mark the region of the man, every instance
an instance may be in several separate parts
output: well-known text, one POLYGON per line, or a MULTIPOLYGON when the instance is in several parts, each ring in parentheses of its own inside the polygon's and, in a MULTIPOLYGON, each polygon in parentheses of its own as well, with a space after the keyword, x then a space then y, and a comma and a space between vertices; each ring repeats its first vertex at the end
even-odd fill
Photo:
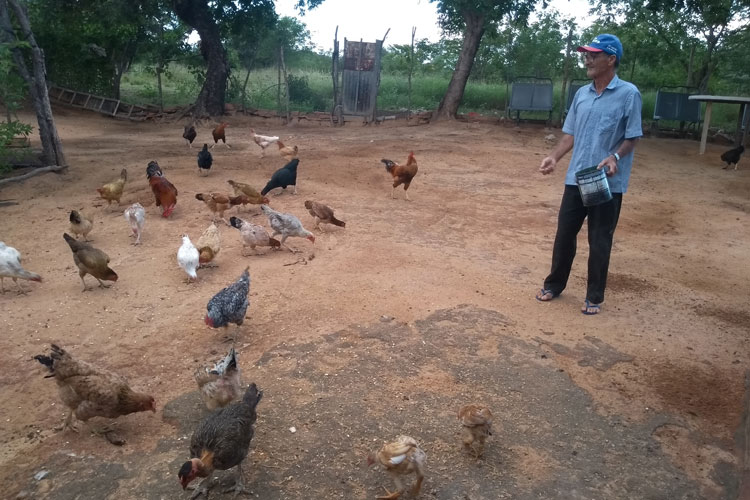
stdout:
POLYGON ((627 190, 635 145, 641 135, 641 95, 634 85, 619 79, 616 72, 623 54, 622 44, 616 36, 609 34, 598 35, 589 45, 578 47, 592 83, 579 89, 574 98, 563 127, 563 137, 551 154, 542 160, 539 170, 544 175, 551 174, 560 159, 573 148, 573 152, 566 176, 553 251, 551 271, 536 297, 538 301, 549 301, 560 295, 566 286, 576 251, 576 239, 584 220, 588 217, 588 234, 589 248, 587 293, 582 312, 588 315, 599 314, 603 302, 613 237, 618 220, 623 194, 627 190), (575 173, 593 165, 605 170, 613 197, 610 201, 594 206, 584 207, 576 182, 575 173))

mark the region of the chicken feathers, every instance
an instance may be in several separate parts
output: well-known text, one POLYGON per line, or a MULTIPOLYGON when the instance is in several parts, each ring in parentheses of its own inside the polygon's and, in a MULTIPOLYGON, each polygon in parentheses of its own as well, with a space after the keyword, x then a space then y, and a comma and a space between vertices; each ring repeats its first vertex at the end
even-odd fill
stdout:
POLYGON ((188 275, 187 281, 198 279, 196 271, 199 266, 200 253, 190 240, 188 235, 184 234, 182 237, 182 244, 178 250, 177 255, 177 260, 179 267, 183 269, 188 275))
POLYGON ((196 247, 199 253, 199 262, 202 266, 212 262, 221 249, 221 241, 219 229, 215 222, 212 222, 210 226, 203 232, 196 245, 196 247))
POLYGON ((241 384, 237 356, 235 349, 231 348, 228 354, 221 360, 215 363, 212 367, 206 366, 198 368, 195 372, 194 376, 199 388, 201 396, 208 409, 212 410, 217 408, 224 407, 233 401, 240 398, 242 394, 241 384))
POLYGON ((131 227, 132 232, 131 236, 135 236, 134 245, 139 245, 140 243, 141 236, 145 222, 145 210, 140 203, 135 203, 124 211, 124 217, 131 227))
POLYGON ((315 220, 315 227, 320 229, 320 222, 331 224, 341 227, 345 227, 346 223, 337 219, 334 215, 333 209, 321 203, 309 200, 304 203, 305 208, 307 208, 310 214, 315 220))
POLYGON ((255 253, 255 247, 269 247, 279 249, 281 245, 279 241, 271 237, 263 226, 257 225, 234 216, 230 218, 230 225, 240 231, 243 242, 243 257, 245 248, 249 246, 255 253))
POLYGON ((197 160, 200 175, 204 173, 208 174, 213 162, 212 154, 208 150, 208 144, 204 144, 202 150, 198 153, 197 160))
POLYGON ((124 189, 124 186, 127 180, 127 170, 123 168, 118 179, 99 188, 96 189, 101 198, 108 201, 108 207, 111 206, 112 202, 116 201, 118 206, 124 189))
POLYGON ((395 190, 398 186, 403 184, 406 198, 409 201, 408 190, 412 180, 416 175, 418 171, 418 165, 413 152, 410 152, 406 165, 400 165, 388 159, 382 159, 381 162, 384 163, 386 170, 393 178, 393 187, 391 195, 391 198, 395 198, 395 190))
POLYGON ((72 210, 69 215, 70 227, 70 232, 74 234, 77 238, 83 235, 84 241, 88 241, 87 236, 93 228, 93 218, 83 212, 76 210, 72 210))
POLYGON ((462 406, 458 413, 458 418, 463 426, 463 442, 466 447, 472 450, 477 458, 482 455, 487 437, 492 434, 492 414, 487 407, 473 404, 462 406))
POLYGON ((79 270, 79 275, 84 287, 83 291, 89 290, 85 283, 84 276, 88 274, 94 277, 98 280, 100 287, 107 288, 111 285, 105 285, 101 280, 112 281, 118 281, 118 275, 108 266, 110 259, 106 253, 86 243, 78 241, 66 233, 63 236, 73 253, 74 261, 79 270))
POLYGON ((27 293, 16 280, 21 279, 40 282, 42 281, 41 275, 25 270, 21 265, 21 254, 15 248, 11 247, 0 241, 0 288, 5 294, 4 283, 4 278, 10 278, 18 285, 20 293, 27 293))
POLYGON ((294 186, 294 194, 298 193, 296 184, 297 172, 299 161, 298 159, 292 159, 290 162, 280 169, 276 170, 269 181, 263 189, 260 194, 264 196, 273 189, 278 188, 286 189, 290 185, 294 186))
MULTIPOLYGON (((281 233, 282 237, 280 242, 281 246, 285 246, 285 241, 289 236, 309 239, 314 245, 315 241, 315 236, 309 231, 305 229, 299 219, 293 215, 279 212, 272 209, 267 205, 261 205, 261 209, 268 218, 270 226, 274 231, 272 237, 281 233)), ((285 247, 291 251, 291 248, 285 247)))
POLYGON ((205 324, 212 328, 227 327, 230 323, 234 323, 239 328, 243 324, 249 303, 248 297, 251 281, 248 267, 244 271, 240 278, 235 282, 215 294, 207 304, 207 313, 204 318, 205 324))

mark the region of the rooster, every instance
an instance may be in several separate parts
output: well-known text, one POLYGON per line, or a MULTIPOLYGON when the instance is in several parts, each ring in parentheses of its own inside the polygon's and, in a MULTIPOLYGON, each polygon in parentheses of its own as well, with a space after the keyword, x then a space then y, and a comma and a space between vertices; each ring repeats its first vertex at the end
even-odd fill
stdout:
POLYGON ((200 256, 199 252, 190 240, 188 235, 184 234, 182 237, 182 244, 178 250, 177 255, 177 260, 179 267, 183 269, 188 275, 187 281, 198 279, 196 271, 200 264, 199 260, 200 256))
POLYGON ((251 127, 250 131, 252 135, 253 141, 262 149, 261 153, 261 157, 264 157, 265 151, 267 147, 279 140, 279 136, 265 136, 254 133, 256 132, 251 127))
POLYGON ((458 412, 458 416, 463 428, 463 440, 464 446, 470 449, 475 455, 477 459, 482 455, 487 437, 492 434, 492 415, 489 409, 480 405, 469 404, 462 407, 458 412))
POLYGON ((247 456, 254 431, 253 426, 257 418, 256 409, 263 394, 253 382, 247 388, 241 401, 236 402, 222 409, 216 410, 203 420, 196 429, 191 437, 190 454, 191 459, 183 464, 177 475, 184 490, 195 477, 207 478, 200 485, 199 489, 193 494, 193 498, 205 494, 206 498, 214 484, 212 476, 215 470, 226 470, 237 466, 237 480, 233 489, 236 497, 238 493, 252 493, 245 489, 242 480, 242 463, 247 456))
POLYGON ((298 146, 285 146, 283 142, 277 139, 276 143, 278 147, 280 156, 284 157, 287 161, 291 161, 293 159, 297 158, 298 154, 298 146))
POLYGON ((211 167, 213 159, 211 154, 208 150, 208 145, 204 144, 203 148, 198 154, 197 158, 197 162, 199 170, 199 176, 205 171, 207 176, 211 167))
POLYGON ((290 214, 278 212, 265 205, 261 205, 262 212, 268 217, 270 226, 274 231, 271 237, 282 234, 280 245, 293 252, 293 250, 285 245, 285 241, 289 236, 306 238, 315 244, 315 236, 309 231, 304 228, 298 218, 290 214))
POLYGON ((79 269, 79 275, 84 287, 83 292, 88 291, 84 278, 86 274, 89 274, 98 280, 100 287, 107 288, 112 285, 105 285, 102 280, 117 282, 119 276, 108 266, 110 259, 106 253, 86 243, 78 241, 66 233, 62 236, 68 244, 74 256, 74 262, 79 269))
POLYGON ((132 413, 144 411, 156 411, 155 400, 151 395, 133 390, 122 376, 96 367, 86 362, 75 359, 65 350, 52 343, 50 355, 35 355, 35 359, 48 368, 50 374, 46 377, 53 377, 57 383, 61 399, 70 410, 62 429, 80 430, 74 425, 73 417, 84 422, 93 417, 115 418, 132 413))
POLYGON ((190 148, 192 148, 192 143, 196 137, 197 133, 193 123, 186 125, 184 127, 183 137, 190 148))
POLYGON ((294 186, 294 190, 293 194, 297 194, 297 186, 296 182, 299 160, 295 158, 283 167, 277 170, 273 173, 271 178, 261 192, 261 196, 264 196, 273 189, 281 187, 284 191, 290 185, 294 186))
POLYGON ((412 180, 416 176, 418 169, 418 165, 413 152, 410 152, 406 165, 402 166, 388 159, 382 159, 381 162, 385 164, 386 171, 393 177, 393 187, 391 195, 391 199, 395 198, 395 188, 403 183, 406 199, 410 201, 408 193, 408 189, 412 180))
POLYGON ((99 188, 96 189, 101 198, 108 201, 108 206, 109 208, 114 200, 119 205, 124 188, 124 186, 127 180, 127 170, 123 168, 118 179, 99 188))
POLYGON ((401 435, 393 442, 387 443, 374 455, 368 455, 368 465, 373 465, 376 461, 383 466, 391 476, 397 488, 395 492, 386 491, 387 495, 375 497, 384 500, 395 500, 402 494, 405 488, 400 476, 416 473, 417 481, 411 491, 413 496, 418 496, 424 477, 424 471, 426 455, 413 438, 401 435))
POLYGON ((86 214, 81 211, 76 210, 72 210, 69 215, 70 227, 70 232, 74 234, 77 238, 82 235, 85 241, 89 241, 87 236, 93 228, 93 217, 86 214))
POLYGON ((135 235, 134 245, 139 245, 142 232, 145 222, 145 210, 140 203, 135 203, 125 210, 124 217, 130 225, 132 232, 131 237, 135 235))
POLYGON ((157 162, 153 161, 147 165, 147 177, 151 188, 154 195, 157 207, 162 207, 162 217, 167 218, 171 215, 176 205, 178 192, 174 185, 165 178, 157 162))
POLYGON ((221 240, 219 230, 215 222, 212 222, 210 226, 204 231, 196 243, 196 247, 199 253, 199 262, 201 267, 207 266, 210 262, 211 264, 221 249, 221 240))
POLYGON ((221 407, 225 407, 233 401, 240 398, 242 394, 241 386, 240 373, 235 349, 232 347, 226 357, 213 365, 213 367, 206 366, 197 368, 194 373, 194 377, 198 385, 201 396, 208 409, 213 410, 221 407))
MULTIPOLYGON (((213 296, 207 305, 207 313, 204 318, 205 324, 212 328, 228 327, 229 323, 235 323, 238 331, 244 321, 246 312, 249 305, 248 297, 250 286, 249 266, 237 281, 226 287, 213 296)), ((232 340, 236 340, 236 333, 232 340)))
POLYGON ((309 200, 304 203, 305 208, 307 208, 310 214, 315 220, 315 227, 320 229, 320 222, 331 224, 341 227, 345 227, 346 223, 340 220, 335 217, 333 209, 321 203, 309 200))
POLYGON ((19 279, 41 282, 42 280, 41 276, 35 273, 25 270, 21 265, 21 254, 15 248, 8 246, 3 242, 0 242, 0 288, 5 294, 4 283, 4 278, 10 278, 15 282, 19 289, 19 293, 27 293, 17 281, 19 279))
POLYGON ((721 155, 721 160, 727 164, 721 168, 726 169, 732 164, 734 164, 734 169, 736 172, 738 162, 745 149, 743 145, 738 146, 725 152, 721 155))
POLYGON ((270 247, 275 249, 279 249, 281 245, 279 241, 269 236, 268 232, 262 226, 251 223, 237 217, 232 216, 230 219, 230 225, 240 231, 243 242, 243 248, 242 255, 245 256, 245 247, 249 246, 254 253, 257 246, 265 247, 270 247))
POLYGON ((228 148, 232 148, 226 141, 225 132, 225 128, 229 126, 229 124, 225 122, 222 122, 213 129, 212 134, 215 144, 211 146, 211 149, 217 145, 220 139, 228 148))

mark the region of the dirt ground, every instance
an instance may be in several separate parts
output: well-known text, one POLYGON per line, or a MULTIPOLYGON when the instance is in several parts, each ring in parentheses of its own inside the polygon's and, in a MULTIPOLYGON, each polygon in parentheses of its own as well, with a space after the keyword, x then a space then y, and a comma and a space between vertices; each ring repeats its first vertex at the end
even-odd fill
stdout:
MULTIPOLYGON (((210 176, 197 176, 196 153, 183 144, 181 123, 130 123, 59 107, 54 113, 70 167, 65 175, 47 174, 1 188, 0 199, 19 203, 0 207, 0 240, 22 252, 25 267, 44 276, 43 283, 23 282, 24 296, 7 280, 0 300, 3 328, 0 337, 0 477, 6 498, 184 499, 176 475, 195 425, 204 414, 192 376, 194 368, 227 352, 222 332, 209 329, 202 321, 208 299, 251 267, 250 307, 237 344, 243 379, 265 390, 245 478, 257 498, 372 498, 393 486, 384 471, 365 468, 364 455, 402 432, 415 436, 428 454, 428 474, 420 498, 460 499, 525 498, 739 498, 747 456, 747 375, 750 364, 750 168, 746 159, 737 171, 722 170, 718 155, 727 147, 710 144, 702 157, 695 141, 647 138, 638 145, 632 179, 615 237, 606 299, 599 316, 582 316, 587 252, 584 226, 569 288, 549 304, 533 300, 548 270, 566 162, 552 176, 540 176, 536 166, 551 148, 544 136, 561 132, 534 124, 488 123, 407 126, 404 120, 371 127, 285 126, 274 120, 227 117, 230 148, 216 147, 210 176), (184 232, 195 241, 212 217, 195 192, 228 190, 228 178, 261 187, 284 162, 272 147, 264 158, 249 137, 249 127, 299 146, 298 195, 272 196, 271 207, 297 215, 309 229, 313 224, 302 203, 308 198, 328 203, 348 226, 316 231, 317 241, 289 240, 301 253, 271 252, 243 258, 238 230, 223 225, 218 267, 199 270, 199 281, 187 285, 175 259, 184 232), (116 429, 128 442, 117 448, 94 434, 53 431, 66 414, 55 386, 32 356, 46 351, 53 341, 77 356, 127 376, 132 386, 155 395, 158 411, 120 417, 116 429), (91 244, 107 252, 120 279, 112 288, 84 292, 64 238, 70 209, 83 209, 96 215, 91 244), (462 453, 455 411, 468 402, 486 402, 495 414, 496 428, 479 462, 462 453), (155 158, 180 192, 173 217, 162 220, 146 181, 145 166, 155 158), (406 202, 400 189, 392 201, 389 177, 379 159, 403 160, 413 150, 420 167, 406 202), (109 210, 94 189, 116 178, 124 166, 130 174, 120 208, 109 210), (133 247, 122 211, 136 200, 146 207, 147 218, 141 246, 133 247)), ((239 216, 268 225, 255 207, 239 216)), ((202 126, 195 145, 209 141, 211 125, 202 126)))

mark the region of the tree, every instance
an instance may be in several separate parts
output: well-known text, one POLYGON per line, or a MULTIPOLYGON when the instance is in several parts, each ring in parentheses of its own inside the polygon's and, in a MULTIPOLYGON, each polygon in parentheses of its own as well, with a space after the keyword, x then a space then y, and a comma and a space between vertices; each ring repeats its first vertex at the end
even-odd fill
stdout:
POLYGON ((456 65, 447 90, 433 116, 437 120, 455 118, 478 50, 483 36, 488 26, 501 22, 507 15, 518 21, 525 20, 533 9, 536 1, 530 0, 429 0, 438 4, 439 21, 444 32, 448 34, 463 33, 463 42, 456 65))

